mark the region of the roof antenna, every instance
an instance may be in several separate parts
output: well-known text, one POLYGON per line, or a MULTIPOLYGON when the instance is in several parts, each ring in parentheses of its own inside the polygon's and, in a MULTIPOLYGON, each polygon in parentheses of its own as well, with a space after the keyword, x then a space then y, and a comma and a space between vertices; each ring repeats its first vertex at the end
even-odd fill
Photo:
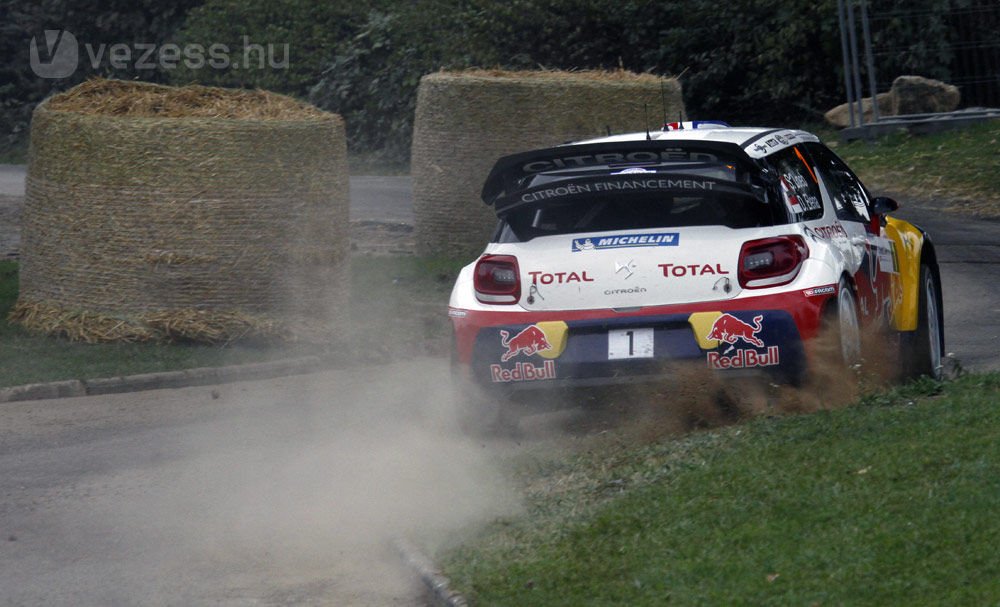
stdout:
POLYGON ((678 130, 684 130, 683 123, 683 116, 682 111, 678 110, 678 130))
POLYGON ((606 125, 606 131, 608 137, 609 135, 609 138, 612 134, 610 127, 610 125, 606 125))
POLYGON ((663 78, 660 79, 661 97, 661 102, 663 117, 663 127, 665 127, 667 120, 667 109, 665 89, 665 82, 663 78))
POLYGON ((644 117, 646 136, 646 140, 648 141, 652 139, 650 134, 648 122, 648 104, 644 102, 644 117))

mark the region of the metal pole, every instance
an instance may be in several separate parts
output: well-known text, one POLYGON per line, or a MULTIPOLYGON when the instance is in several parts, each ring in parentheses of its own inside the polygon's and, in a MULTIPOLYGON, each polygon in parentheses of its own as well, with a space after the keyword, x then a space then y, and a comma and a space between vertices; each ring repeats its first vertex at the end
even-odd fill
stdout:
POLYGON ((850 49, 854 86, 856 91, 857 107, 859 118, 859 126, 864 126, 863 107, 862 99, 863 91, 861 80, 859 62, 859 53, 858 49, 853 6, 853 0, 847 0, 846 4, 847 12, 847 17, 849 25, 848 33, 850 44, 850 49))
POLYGON ((852 81, 850 64, 848 52, 848 44, 845 13, 845 0, 838 0, 838 14, 840 26, 845 85, 851 128, 857 127, 854 111, 854 95, 852 85, 852 81))
POLYGON ((870 91, 872 102, 872 122, 877 123, 880 119, 877 96, 876 78, 870 30, 868 13, 867 8, 867 0, 861 0, 860 4, 863 39, 866 57, 866 69, 868 73, 870 91))

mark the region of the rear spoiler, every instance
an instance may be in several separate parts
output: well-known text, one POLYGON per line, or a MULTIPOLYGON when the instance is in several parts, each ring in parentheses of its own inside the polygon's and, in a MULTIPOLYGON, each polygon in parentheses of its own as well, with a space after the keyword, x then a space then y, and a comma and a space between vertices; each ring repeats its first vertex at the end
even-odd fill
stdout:
POLYGON ((645 166, 651 167, 667 162, 731 162, 751 165, 752 160, 740 146, 729 143, 690 141, 654 141, 609 142, 560 146, 507 156, 498 160, 487 178, 482 191, 482 200, 501 215, 520 207, 551 199, 602 196, 612 193, 664 192, 703 193, 707 191, 740 195, 755 195, 753 186, 697 175, 683 175, 683 169, 671 173, 638 170, 645 166), (571 169, 582 170, 579 176, 564 174, 556 181, 531 188, 532 178, 540 174, 571 169), (624 172, 634 168, 636 172, 624 172))

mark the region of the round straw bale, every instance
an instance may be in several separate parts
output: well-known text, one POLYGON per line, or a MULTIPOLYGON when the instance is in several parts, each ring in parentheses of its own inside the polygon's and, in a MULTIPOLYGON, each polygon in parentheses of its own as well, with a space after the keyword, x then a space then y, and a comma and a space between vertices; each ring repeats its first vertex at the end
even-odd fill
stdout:
POLYGON ((348 252, 348 177, 344 128, 341 118, 284 96, 265 92, 196 87, 175 88, 135 82, 93 80, 39 104, 33 115, 23 218, 19 301, 11 316, 31 328, 87 341, 170 339, 223 342, 244 337, 290 337, 287 327, 324 326, 344 322, 348 252))
POLYGON ((684 113, 680 83, 675 79, 623 71, 545 71, 513 72, 492 70, 433 73, 422 77, 418 90, 411 163, 414 187, 415 227, 418 253, 425 255, 470 255, 480 251, 497 223, 494 213, 479 199, 482 184, 495 161, 503 155, 605 135, 659 128, 664 116, 676 121, 684 113))

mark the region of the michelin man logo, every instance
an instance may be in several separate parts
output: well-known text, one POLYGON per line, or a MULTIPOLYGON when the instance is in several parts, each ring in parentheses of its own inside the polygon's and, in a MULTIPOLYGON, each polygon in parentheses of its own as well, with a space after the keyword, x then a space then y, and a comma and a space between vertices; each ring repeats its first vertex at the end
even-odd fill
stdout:
POLYGON ((44 30, 46 60, 41 57, 37 38, 33 37, 30 42, 30 67, 37 76, 48 79, 60 79, 69 77, 77 70, 79 59, 79 46, 76 38, 71 32, 64 30, 44 30))

